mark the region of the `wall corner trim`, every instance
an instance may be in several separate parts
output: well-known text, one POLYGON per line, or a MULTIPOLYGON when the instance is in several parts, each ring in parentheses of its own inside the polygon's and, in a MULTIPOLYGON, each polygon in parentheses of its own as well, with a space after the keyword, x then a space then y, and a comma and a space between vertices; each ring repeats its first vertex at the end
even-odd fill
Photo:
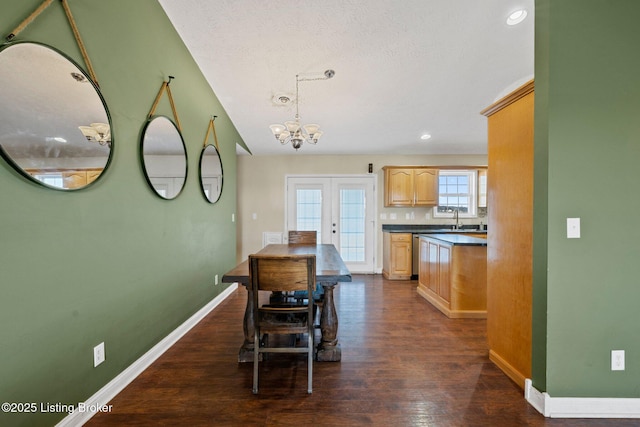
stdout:
POLYGON ((550 418, 640 418, 640 398, 605 398, 565 397, 557 398, 551 397, 547 392, 541 392, 534 388, 530 379, 526 379, 525 382, 524 396, 527 401, 531 405, 543 415, 550 418))
MULTIPOLYGON (((207 315, 234 292, 238 288, 238 284, 236 283, 226 289, 194 314, 118 375, 84 402, 86 407, 99 407, 105 405, 111 400, 181 338, 207 315)), ((82 412, 74 411, 58 423, 55 427, 68 427, 82 425, 88 421, 96 412, 82 412)))

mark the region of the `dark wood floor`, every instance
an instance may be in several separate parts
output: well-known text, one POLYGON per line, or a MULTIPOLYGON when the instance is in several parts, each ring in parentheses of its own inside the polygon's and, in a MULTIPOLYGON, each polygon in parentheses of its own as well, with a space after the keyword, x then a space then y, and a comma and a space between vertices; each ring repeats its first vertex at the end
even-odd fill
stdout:
POLYGON ((243 339, 242 322, 247 293, 242 287, 218 307, 113 400, 113 412, 94 415, 87 426, 301 426, 305 425, 334 426, 378 425, 383 426, 624 426, 638 425, 638 420, 577 420, 545 419, 524 400, 522 391, 488 360, 484 320, 467 319, 449 320, 416 293, 416 282, 386 281, 379 275, 356 275, 351 283, 340 284, 336 290, 336 304, 339 315, 339 338, 342 349, 342 362, 314 363, 314 390, 312 396, 306 393, 306 355, 274 355, 261 364, 260 395, 252 395, 252 363, 237 363, 237 354, 243 339))

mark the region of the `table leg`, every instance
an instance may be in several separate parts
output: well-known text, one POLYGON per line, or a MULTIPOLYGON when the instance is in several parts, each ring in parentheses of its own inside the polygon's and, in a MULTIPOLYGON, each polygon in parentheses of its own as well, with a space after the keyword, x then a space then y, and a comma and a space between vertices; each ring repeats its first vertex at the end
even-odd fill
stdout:
POLYGON ((253 292, 247 285, 247 303, 245 311, 243 326, 244 334, 244 342, 240 349, 238 357, 238 362, 253 362, 254 352, 254 317, 253 296, 253 292))
POLYGON ((322 285, 324 289, 324 302, 322 308, 320 323, 320 327, 322 336, 317 352, 316 357, 316 361, 341 361, 341 349, 337 339, 338 323, 338 318, 334 303, 333 292, 334 288, 337 283, 324 283, 323 281, 322 285))

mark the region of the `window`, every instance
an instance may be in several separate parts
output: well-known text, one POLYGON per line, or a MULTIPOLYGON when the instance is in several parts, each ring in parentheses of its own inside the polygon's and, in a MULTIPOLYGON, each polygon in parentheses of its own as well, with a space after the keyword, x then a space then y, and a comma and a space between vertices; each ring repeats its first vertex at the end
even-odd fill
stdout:
POLYGON ((438 206, 434 207, 433 217, 453 217, 455 211, 458 211, 460 217, 477 217, 477 170, 441 170, 439 171, 438 184, 438 206))
POLYGON ((33 176, 40 181, 47 185, 58 188, 64 188, 64 182, 62 173, 47 173, 43 174, 37 174, 33 176))

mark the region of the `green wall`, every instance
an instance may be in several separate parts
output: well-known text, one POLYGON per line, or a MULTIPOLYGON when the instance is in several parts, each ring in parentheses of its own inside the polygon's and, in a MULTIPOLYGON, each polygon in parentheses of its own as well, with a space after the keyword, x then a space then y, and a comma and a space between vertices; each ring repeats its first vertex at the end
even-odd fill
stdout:
POLYGON ((640 85, 638 81, 640 74, 640 30, 637 23, 640 7, 638 0, 565 0, 561 1, 537 0, 536 5, 536 107, 535 232, 545 234, 534 239, 534 385, 554 397, 640 397, 640 324, 636 319, 640 302, 640 264, 638 249, 640 234, 637 217, 640 210, 640 85), (610 352, 614 349, 626 350, 626 371, 610 371, 610 352), (566 239, 566 217, 581 217, 582 238, 566 239))
MULTIPOLYGON (((69 193, 45 189, 20 177, 4 160, 0 163, 0 401, 76 404, 87 399, 222 291, 226 285, 214 286, 214 275, 221 275, 235 264, 236 230, 232 219, 236 204, 236 164, 235 145, 242 142, 239 135, 156 0, 68 0, 91 60, 112 118, 115 156, 101 180, 86 189, 69 193), (188 152, 188 175, 184 191, 173 201, 162 200, 147 186, 138 156, 140 132, 162 82, 170 75, 176 78, 170 83, 188 152), (225 175, 223 193, 218 204, 208 204, 201 193, 198 176, 199 157, 210 115, 217 115, 216 126, 225 175), (93 346, 105 341, 106 362, 93 368, 93 346)), ((59 1, 54 3, 16 39, 38 41, 62 50, 80 64, 84 64, 59 1)), ((40 4, 41 0, 1 0, 0 27, 3 37, 10 32, 40 4)), ((67 414, 0 414, 0 425, 52 425, 67 414)), ((172 116, 165 96, 156 113, 172 116)))

